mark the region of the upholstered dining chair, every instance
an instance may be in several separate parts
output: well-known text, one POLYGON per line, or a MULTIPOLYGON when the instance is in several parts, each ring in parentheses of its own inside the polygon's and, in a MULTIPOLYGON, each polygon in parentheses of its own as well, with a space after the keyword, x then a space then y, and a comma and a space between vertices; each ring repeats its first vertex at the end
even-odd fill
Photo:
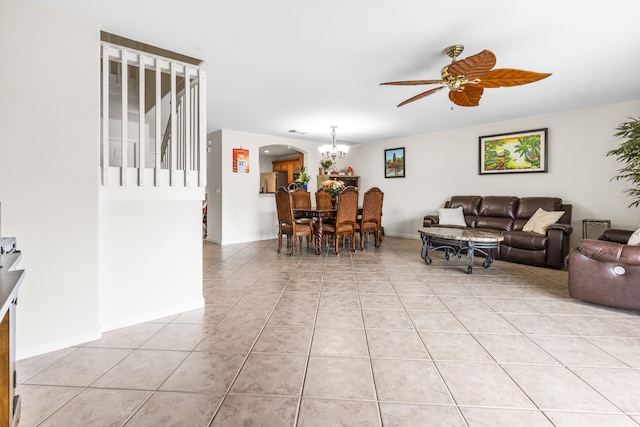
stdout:
POLYGON ((315 194, 316 204, 316 209, 320 210, 331 209, 333 208, 332 204, 331 197, 328 193, 320 189, 318 190, 317 190, 315 194))
POLYGON ((366 191, 363 197, 363 203, 362 214, 357 224, 357 230, 360 236, 360 249, 364 251, 364 240, 367 233, 375 233, 375 246, 379 249, 381 242, 381 236, 382 228, 381 223, 383 200, 384 193, 377 187, 373 187, 366 191))
MULTIPOLYGON (((278 221, 278 252, 281 251, 283 234, 287 236, 287 242, 291 241, 291 251, 290 255, 294 255, 295 251, 297 237, 308 236, 313 236, 312 226, 304 224, 298 224, 295 220, 293 212, 293 200, 292 195, 285 187, 281 187, 276 190, 275 196, 278 221)), ((307 240, 307 245, 309 244, 309 240, 307 240)))
MULTIPOLYGON (((310 193, 305 189, 301 187, 298 187, 291 191, 293 203, 293 209, 312 209, 310 193)), ((313 233, 314 229, 314 223, 312 218, 306 218, 296 218, 295 220, 298 224, 302 224, 311 226, 313 233)))
MULTIPOLYGON (((332 198, 330 194, 321 189, 320 189, 315 192, 316 205, 316 209, 321 210, 328 210, 333 208, 332 198)), ((323 220, 323 225, 330 224, 335 224, 335 218, 332 218, 323 220)), ((326 235, 323 235, 323 240, 326 240, 326 235)), ((320 242, 321 246, 325 242, 320 242)), ((316 223, 316 227, 318 226, 316 223)))
POLYGON ((336 254, 339 254, 339 236, 350 236, 351 240, 351 247, 352 253, 356 248, 355 244, 357 215, 358 209, 358 201, 359 195, 355 187, 347 187, 338 197, 338 203, 335 221, 334 223, 323 224, 323 232, 327 235, 333 235, 334 247, 336 254))
POLYGON ((305 188, 299 187, 292 191, 291 190, 293 202, 294 209, 311 209, 311 199, 310 194, 305 188))

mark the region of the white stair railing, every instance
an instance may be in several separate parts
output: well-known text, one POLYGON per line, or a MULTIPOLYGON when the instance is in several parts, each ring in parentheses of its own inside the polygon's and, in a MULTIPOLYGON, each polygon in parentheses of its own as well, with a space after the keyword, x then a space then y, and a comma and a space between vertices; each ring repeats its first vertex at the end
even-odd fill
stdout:
POLYGON ((206 180, 206 76, 199 67, 102 42, 102 105, 101 156, 102 186, 113 185, 112 173, 119 167, 119 185, 128 187, 131 176, 137 176, 137 186, 146 186, 145 171, 153 168, 153 178, 156 186, 171 185, 193 186, 195 178, 199 187, 205 187, 206 180), (130 175, 133 168, 137 173, 130 175))

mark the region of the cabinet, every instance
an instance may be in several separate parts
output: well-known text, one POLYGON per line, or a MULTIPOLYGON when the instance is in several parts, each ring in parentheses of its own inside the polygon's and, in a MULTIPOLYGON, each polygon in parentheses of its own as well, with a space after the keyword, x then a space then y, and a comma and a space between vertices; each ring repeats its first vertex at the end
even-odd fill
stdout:
POLYGON ((297 158, 281 160, 276 160, 272 161, 272 172, 287 172, 287 182, 290 183, 294 181, 294 171, 299 171, 304 163, 304 156, 301 152, 297 158))
POLYGON ((1 307, 0 316, 1 320, 0 325, 0 426, 16 426, 20 417, 21 400, 19 396, 15 394, 16 381, 15 360, 15 326, 17 295, 19 287, 23 279, 24 270, 13 270, 20 258, 20 252, 0 255, 0 301, 1 307))
POLYGON ((345 186, 350 186, 357 187, 360 191, 360 177, 351 175, 318 175, 317 178, 318 185, 318 189, 320 189, 324 183, 328 180, 336 180, 344 182, 345 186))

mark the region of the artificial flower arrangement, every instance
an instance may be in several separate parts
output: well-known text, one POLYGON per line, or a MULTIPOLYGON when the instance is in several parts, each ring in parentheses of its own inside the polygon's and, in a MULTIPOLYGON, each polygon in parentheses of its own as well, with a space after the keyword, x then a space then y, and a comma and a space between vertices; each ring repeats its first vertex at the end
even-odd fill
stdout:
POLYGON ((327 180, 323 185, 322 190, 334 197, 338 196, 345 188, 345 186, 344 182, 337 180, 327 180))
POLYGON ((324 171, 327 172, 333 165, 333 164, 332 160, 328 159, 323 159, 325 160, 321 160, 320 164, 324 171))

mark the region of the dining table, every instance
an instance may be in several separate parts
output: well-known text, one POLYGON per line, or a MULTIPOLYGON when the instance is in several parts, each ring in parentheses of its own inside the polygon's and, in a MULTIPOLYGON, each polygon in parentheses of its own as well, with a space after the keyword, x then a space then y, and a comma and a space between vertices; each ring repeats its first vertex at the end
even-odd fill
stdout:
POLYGON ((323 232, 323 228, 322 224, 323 220, 327 219, 331 219, 336 217, 337 209, 299 209, 293 209, 295 219, 296 218, 311 218, 316 219, 317 223, 315 227, 315 254, 318 255, 321 253, 321 249, 323 232))
MULTIPOLYGON (((315 249, 315 254, 318 255, 321 253, 321 249, 323 232, 322 222, 326 219, 332 219, 336 217, 337 212, 337 208, 331 209, 320 209, 310 208, 306 209, 302 208, 296 208, 292 210, 296 219, 303 218, 311 218, 316 220, 315 233, 316 240, 315 249)), ((359 206, 357 212, 359 219, 362 214, 362 206, 359 206)))

